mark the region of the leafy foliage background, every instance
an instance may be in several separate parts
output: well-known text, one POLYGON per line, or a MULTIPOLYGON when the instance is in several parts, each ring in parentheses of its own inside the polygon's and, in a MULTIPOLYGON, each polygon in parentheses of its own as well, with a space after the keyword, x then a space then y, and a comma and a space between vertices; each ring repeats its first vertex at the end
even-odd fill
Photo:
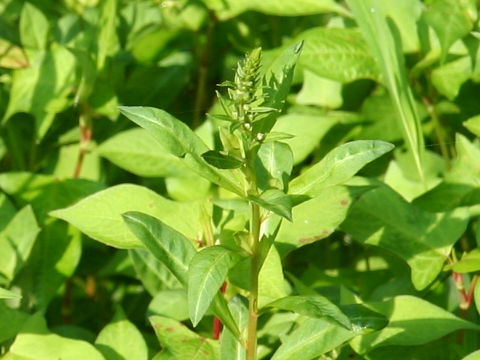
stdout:
MULTIPOLYGON (((315 198, 293 209, 293 222, 281 225, 277 249, 260 281, 263 305, 289 294, 321 294, 337 304, 364 303, 390 320, 385 330, 351 338, 351 334, 308 319, 294 328, 291 312, 276 312, 263 318, 259 338, 260 358, 286 359, 290 344, 301 345, 307 330, 317 327, 338 341, 330 348, 319 340, 317 354, 333 359, 478 359, 479 337, 480 286, 476 281, 480 266, 478 246, 480 242, 480 144, 478 1, 472 0, 404 0, 400 1, 266 0, 133 0, 4 0, 0 5, 0 298, 0 353, 3 359, 182 359, 191 354, 181 339, 191 339, 192 349, 206 348, 202 359, 214 359, 220 353, 216 340, 200 341, 212 333, 210 314, 194 331, 178 324, 189 324, 186 295, 177 278, 158 263, 126 226, 119 214, 137 210, 159 218, 194 242, 202 242, 210 210, 211 197, 227 199, 217 206, 238 211, 221 235, 231 240, 242 225, 242 207, 160 146, 148 131, 137 127, 119 113, 119 106, 151 106, 165 110, 188 125, 211 149, 219 145, 215 116, 223 113, 215 95, 216 85, 233 77, 235 65, 245 52, 261 45, 263 51, 263 68, 268 68, 283 51, 304 40, 284 109, 273 130, 295 136, 284 141, 293 151, 292 189, 301 189, 315 198), (395 150, 366 165, 342 160, 342 153, 331 150, 352 140, 381 140, 395 144, 395 150), (307 170, 320 161, 329 180, 305 190, 301 185, 317 177, 307 170)), ((241 262, 228 278, 235 287, 246 289, 241 262)))

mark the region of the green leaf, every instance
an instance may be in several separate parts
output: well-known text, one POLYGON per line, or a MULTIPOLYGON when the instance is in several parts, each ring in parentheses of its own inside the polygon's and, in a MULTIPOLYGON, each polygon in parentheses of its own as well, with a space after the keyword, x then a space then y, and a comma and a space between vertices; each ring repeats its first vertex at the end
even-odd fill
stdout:
POLYGON ((126 319, 125 315, 121 309, 118 309, 112 321, 103 328, 98 335, 95 341, 95 347, 103 354, 106 359, 113 360, 148 360, 148 349, 144 339, 141 333, 132 322, 126 319))
POLYGON ((218 341, 214 341, 201 336, 195 333, 178 321, 164 317, 158 316, 152 316, 149 319, 155 331, 155 333, 163 349, 172 355, 171 359, 207 360, 218 360, 219 356, 219 346, 218 341))
POLYGON ((288 139, 283 140, 283 142, 289 145, 293 154, 293 160, 295 165, 305 160, 310 153, 318 146, 321 140, 333 126, 340 121, 334 117, 326 116, 322 114, 305 114, 292 112, 278 118, 272 130, 272 132, 291 134, 292 136, 288 139))
POLYGON ((475 283, 474 294, 474 300, 476 309, 479 314, 480 312, 480 283, 478 280, 476 284, 475 283))
POLYGON ((52 333, 47 329, 46 322, 39 314, 34 314, 28 321, 9 349, 8 355, 14 356, 14 359, 31 360, 50 360, 54 359, 71 360, 77 360, 81 358, 87 358, 91 360, 105 360, 101 353, 90 344, 85 341, 78 340, 62 337, 52 333))
POLYGON ((474 272, 480 270, 480 249, 476 248, 463 256, 459 261, 453 264, 452 270, 458 273, 467 273, 474 272))
MULTIPOLYGON (((246 360, 246 353, 244 345, 232 334, 228 328, 223 329, 220 339, 220 360, 246 360)), ((244 329, 248 324, 249 315, 248 308, 248 301, 239 295, 237 295, 231 299, 229 303, 229 307, 235 321, 240 329, 244 329)))
POLYGON ((303 46, 303 42, 297 42, 283 49, 278 56, 275 56, 271 62, 266 64, 262 61, 263 67, 260 68, 262 86, 258 88, 259 96, 265 97, 265 102, 263 106, 277 110, 270 113, 260 120, 255 122, 253 128, 253 132, 265 134, 269 133, 276 121, 278 114, 284 107, 292 82, 296 63, 300 56, 303 46))
POLYGON ((195 327, 203 317, 210 306, 211 302, 217 294, 224 281, 229 271, 240 259, 239 255, 222 246, 212 246, 201 250, 193 257, 189 265, 188 278, 188 295, 189 311, 190 319, 195 327))
POLYGON ((394 145, 382 141, 370 140, 359 140, 341 145, 331 151, 319 162, 304 172, 290 183, 289 192, 295 194, 303 194, 313 196, 317 194, 322 189, 343 183, 352 177, 363 167, 367 164, 393 149, 394 145))
POLYGON ((480 350, 477 350, 462 358, 462 360, 480 360, 480 350))
POLYGON ((120 49, 119 42, 116 31, 117 23, 117 0, 107 0, 102 3, 102 8, 99 21, 99 25, 97 60, 97 67, 100 71, 104 68, 107 57, 112 56, 120 49))
POLYGON ((166 265, 171 272, 175 275, 182 285, 186 286, 188 279, 188 265, 196 253, 195 248, 185 236, 154 217, 143 213, 133 211, 122 214, 124 220, 130 230, 157 259, 159 261, 166 265))
POLYGON ((472 117, 465 121, 463 124, 466 128, 478 137, 480 137, 480 115, 479 115, 472 117))
POLYGON ((47 45, 49 28, 49 23, 47 17, 36 7, 29 2, 26 2, 23 7, 20 17, 20 35, 22 46, 28 50, 45 50, 47 45))
POLYGON ((442 64, 446 58, 448 51, 455 41, 463 37, 469 33, 473 26, 474 21, 469 14, 467 6, 463 2, 454 0, 436 0, 429 6, 427 8, 423 14, 426 23, 432 27, 437 35, 440 43, 442 53, 441 58, 442 64))
POLYGON ((302 315, 314 318, 326 318, 334 321, 345 328, 351 330, 352 325, 348 317, 334 304, 326 298, 320 295, 311 295, 309 296, 290 296, 279 299, 268 304, 263 308, 275 308, 275 309, 291 311, 302 315))
POLYGON ((344 343, 354 337, 354 333, 337 324, 327 320, 321 319, 305 318, 293 332, 284 338, 281 345, 273 355, 272 360, 294 360, 298 359, 307 360, 314 359, 344 343))
MULTIPOLYGON (((67 108, 71 101, 69 97, 74 86, 76 86, 75 77, 75 57, 66 47, 58 46, 49 51, 42 51, 37 54, 34 60, 30 59, 31 63, 29 67, 14 70, 12 76, 12 82, 7 110, 6 110, 2 120, 4 123, 13 115, 20 112, 25 112, 29 113, 35 117, 37 139, 42 139, 52 124, 56 114, 67 108)), ((32 29, 36 29, 38 25, 33 25, 32 29)), ((27 1, 26 6, 31 6, 27 1)))
POLYGON ((266 190, 272 187, 275 187, 286 191, 289 177, 293 167, 293 156, 292 151, 288 145, 284 143, 276 141, 264 143, 259 148, 255 161, 255 165, 258 187, 263 190, 266 190))
POLYGON ((2 320, 0 323, 0 342, 4 342, 9 339, 15 337, 29 317, 29 314, 13 309, 6 305, 5 301, 0 301, 0 317, 2 320))
POLYGON ((139 211, 161 219, 166 224, 177 229, 190 239, 195 239, 201 231, 200 216, 200 207, 198 203, 180 203, 171 201, 144 187, 136 185, 125 184, 111 187, 88 197, 70 207, 49 212, 51 216, 57 217, 69 222, 94 239, 109 245, 120 248, 128 248, 143 247, 142 243, 131 232, 123 221, 121 214, 130 211, 139 211), (182 219, 177 215, 182 213, 182 219), (182 220, 188 218, 188 223, 182 220))
POLYGON ((276 243, 282 257, 294 249, 322 239, 328 237, 342 222, 346 217, 349 206, 352 202, 353 198, 348 189, 343 186, 334 186, 318 192, 315 197, 300 204, 294 207, 292 213, 293 222, 282 222, 279 232, 276 238, 276 243))
POLYGON ((192 174, 192 171, 183 164, 182 160, 172 154, 166 153, 162 147, 157 143, 152 135, 147 130, 140 128, 135 128, 117 134, 101 144, 96 150, 100 155, 120 167, 139 176, 146 177, 158 177, 181 176, 188 174, 192 174))
POLYGON ((428 286, 437 276, 441 271, 444 263, 453 245, 465 231, 470 216, 465 209, 460 208, 452 212, 434 214, 425 212, 409 204, 396 193, 388 187, 381 187, 368 192, 352 205, 349 215, 340 228, 350 234, 357 240, 369 245, 379 246, 397 254, 407 262, 411 269, 412 282, 416 289, 421 290, 428 286))
POLYGON ((341 311, 346 315, 347 315, 352 325, 352 331, 358 334, 364 334, 379 330, 387 326, 389 322, 387 318, 383 315, 375 311, 370 310, 369 308, 362 304, 351 304, 347 305, 340 306, 341 311))
POLYGON ((128 252, 137 276, 147 291, 153 296, 154 296, 164 289, 177 289, 182 287, 182 285, 178 280, 171 272, 165 264, 156 259, 153 253, 145 249, 130 249, 128 252))
POLYGON ((8 290, 1 287, 0 288, 0 299, 11 299, 15 298, 17 299, 21 298, 21 295, 18 294, 8 290))
POLYGON ((342 85, 340 82, 319 76, 309 70, 305 69, 303 72, 303 84, 301 89, 296 98, 296 103, 303 105, 315 105, 331 109, 340 108, 343 102, 342 95, 342 85))
POLYGON ((35 216, 32 210, 31 206, 26 206, 17 213, 0 234, 0 284, 8 284, 13 280, 15 276, 24 266, 30 254, 39 230, 35 216))
POLYGON ((42 230, 39 234, 31 253, 25 266, 15 281, 26 293, 35 298, 35 305, 38 310, 43 310, 47 308, 51 300, 58 295, 58 291, 64 286, 66 280, 73 274, 79 263, 82 253, 82 237, 80 231, 72 226, 66 223, 58 221, 54 221, 43 226, 42 230))
POLYGON ((187 293, 185 289, 166 289, 158 292, 154 297, 148 306, 147 315, 159 315, 180 321, 189 320, 187 293))
POLYGON ((296 41, 305 40, 304 48, 298 62, 299 67, 306 69, 319 76, 343 83, 347 83, 360 79, 368 79, 377 80, 379 77, 378 67, 374 59, 370 54, 360 32, 354 29, 344 28, 333 28, 317 27, 303 32, 296 37, 296 41))
POLYGON ((237 1, 233 0, 202 0, 210 9, 214 10, 217 16, 222 20, 232 18, 246 11, 252 10, 267 14, 279 16, 294 16, 309 15, 332 12, 336 12, 344 15, 348 14, 347 10, 332 0, 298 0, 294 3, 286 0, 266 0, 262 1, 250 0, 237 1))
POLYGON ((120 111, 131 120, 150 132, 160 145, 168 152, 175 156, 184 158, 184 163, 199 175, 220 186, 241 196, 243 192, 235 179, 227 172, 211 168, 200 155, 209 150, 200 138, 185 124, 172 116, 163 110, 147 107, 120 107, 120 111))
POLYGON ((425 150, 420 118, 418 114, 415 102, 405 69, 404 60, 398 28, 388 16, 387 2, 380 0, 367 0, 363 1, 347 0, 347 3, 351 9, 368 45, 378 64, 385 84, 389 92, 397 114, 396 120, 400 121, 403 137, 407 147, 414 162, 420 179, 424 182, 423 163, 423 158, 425 150))
POLYGON ((259 197, 253 196, 249 196, 248 199, 256 203, 262 207, 273 212, 274 213, 283 217, 292 222, 292 201, 290 196, 285 194, 283 191, 276 189, 270 189, 263 192, 259 197))
POLYGON ((431 74, 431 82, 439 93, 446 96, 448 99, 453 100, 459 95, 462 85, 472 77, 472 59, 468 56, 464 56, 435 68, 431 74))
POLYGON ((428 343, 458 329, 469 329, 480 330, 479 326, 459 318, 447 311, 422 299, 412 296, 401 295, 384 302, 368 304, 369 308, 386 316, 389 320, 388 326, 378 332, 373 333, 360 336, 352 340, 350 344, 357 353, 363 354, 378 346, 399 345, 406 346, 410 346, 428 343))
POLYGON ((211 150, 206 152, 201 155, 204 160, 209 164, 219 169, 233 169, 240 168, 243 164, 243 162, 232 156, 223 154, 217 151, 211 150))

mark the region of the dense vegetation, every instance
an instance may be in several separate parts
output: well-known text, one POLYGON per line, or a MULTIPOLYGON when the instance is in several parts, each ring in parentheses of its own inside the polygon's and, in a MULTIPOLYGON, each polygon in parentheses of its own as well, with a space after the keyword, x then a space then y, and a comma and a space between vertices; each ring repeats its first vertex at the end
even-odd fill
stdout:
POLYGON ((0 359, 19 360, 326 359, 402 360, 407 359, 480 360, 480 282, 480 141, 480 38, 477 0, 50 0, 3 0, 0 11, 0 359))

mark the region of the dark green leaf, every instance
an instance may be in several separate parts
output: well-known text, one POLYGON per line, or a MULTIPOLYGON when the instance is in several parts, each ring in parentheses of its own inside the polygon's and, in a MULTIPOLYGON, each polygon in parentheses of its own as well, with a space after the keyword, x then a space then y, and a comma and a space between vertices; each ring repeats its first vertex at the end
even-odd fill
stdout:
POLYGON ((211 150, 206 152, 201 155, 204 160, 209 164, 219 169, 233 169, 240 168, 243 164, 243 162, 231 156, 223 154, 217 151, 211 150))

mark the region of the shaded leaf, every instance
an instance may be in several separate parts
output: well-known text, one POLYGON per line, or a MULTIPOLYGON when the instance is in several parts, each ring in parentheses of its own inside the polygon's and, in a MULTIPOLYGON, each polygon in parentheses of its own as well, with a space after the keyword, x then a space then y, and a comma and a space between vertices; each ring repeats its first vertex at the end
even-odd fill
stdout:
POLYGON ((0 284, 9 284, 14 278, 17 273, 24 267, 33 247, 35 239, 40 230, 31 207, 27 205, 16 214, 0 234, 0 284))
POLYGON ((9 299, 16 298, 20 298, 22 297, 18 294, 8 290, 1 287, 0 288, 0 299, 9 299))
POLYGON ((357 353, 363 354, 378 346, 397 345, 409 346, 427 343, 443 336, 458 329, 480 329, 478 325, 469 322, 459 318, 447 311, 422 299, 412 296, 401 295, 387 301, 379 303, 368 304, 369 308, 386 316, 389 320, 388 326, 378 332, 373 333, 360 336, 352 340, 350 344, 357 353))
POLYGON ((172 355, 170 359, 212 360, 218 360, 219 356, 219 346, 218 342, 201 336, 190 330, 181 323, 175 320, 159 316, 151 316, 149 319, 155 331, 155 333, 163 349, 172 355))
POLYGON ((423 15, 425 20, 434 30, 438 37, 442 51, 441 62, 444 61, 452 44, 457 40, 467 35, 473 26, 473 20, 469 15, 467 7, 463 2, 454 0, 437 0, 427 7, 423 15))
POLYGON ((219 169, 233 169, 240 168, 243 164, 243 162, 229 155, 226 155, 214 150, 211 150, 206 152, 201 155, 204 160, 209 164, 219 169))
POLYGON ((442 269, 444 263, 453 245, 464 232, 469 218, 468 212, 461 208, 452 212, 433 214, 425 212, 409 204, 396 193, 388 187, 381 187, 365 193, 358 201, 354 203, 346 220, 341 226, 343 230, 351 234, 354 238, 363 243, 382 247, 397 254, 408 263, 412 271, 412 281, 416 289, 423 289, 433 281, 442 269))
POLYGON ((286 190, 289 177, 293 167, 293 154, 288 144, 276 141, 270 141, 272 142, 263 143, 258 150, 255 162, 256 176, 259 189, 266 190, 272 187, 278 188, 282 190, 286 190))

